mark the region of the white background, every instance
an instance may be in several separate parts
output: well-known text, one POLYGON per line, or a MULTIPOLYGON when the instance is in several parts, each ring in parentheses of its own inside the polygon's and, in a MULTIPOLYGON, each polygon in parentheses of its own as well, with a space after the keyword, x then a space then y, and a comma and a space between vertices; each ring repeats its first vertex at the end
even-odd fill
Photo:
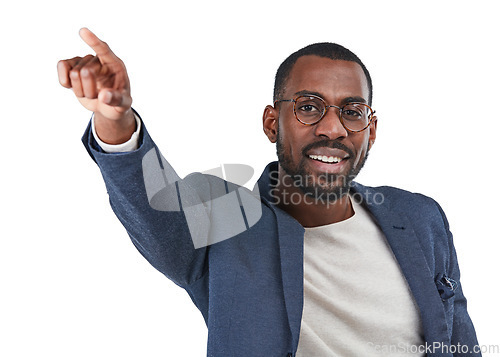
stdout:
POLYGON ((134 103, 159 147, 182 176, 226 163, 247 163, 255 168, 257 177, 267 163, 275 158, 275 148, 262 134, 261 117, 265 104, 271 104, 275 70, 290 53, 312 42, 327 41, 340 43, 354 51, 370 70, 374 84, 374 103, 379 118, 377 142, 358 181, 370 185, 391 185, 430 195, 442 205, 450 221, 462 271, 462 282, 481 344, 500 344, 498 333, 499 218, 498 163, 500 57, 498 47, 500 30, 497 1, 422 1, 411 3, 400 1, 322 1, 204 2, 102 1, 21 1, 2 6, 0 71, 2 115, 0 293, 0 356, 203 356, 206 352, 206 330, 202 317, 185 292, 152 268, 137 252, 108 206, 106 191, 97 168, 79 140, 91 115, 79 105, 72 93, 59 85, 56 72, 57 60, 91 53, 77 34, 80 27, 87 26, 110 45, 125 62, 130 74, 134 103))

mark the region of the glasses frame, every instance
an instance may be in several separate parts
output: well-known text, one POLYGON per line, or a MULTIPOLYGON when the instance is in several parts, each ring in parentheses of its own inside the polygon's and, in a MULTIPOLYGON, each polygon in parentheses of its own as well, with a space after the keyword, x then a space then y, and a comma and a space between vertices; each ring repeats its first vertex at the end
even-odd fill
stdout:
POLYGON ((370 106, 364 103, 360 102, 350 102, 340 107, 335 105, 327 105, 324 99, 318 96, 310 94, 312 95, 301 95, 293 99, 284 99, 275 101, 273 105, 274 107, 279 102, 294 102, 293 111, 296 119, 302 124, 307 126, 311 126, 317 124, 323 119, 327 112, 329 107, 333 107, 339 109, 339 118, 342 125, 346 130, 352 133, 356 133, 361 132, 365 130, 369 127, 373 120, 375 112, 370 106), (358 130, 354 130, 347 128, 344 122, 342 115, 343 110, 346 106, 352 104, 357 104, 365 106, 370 110, 369 120, 366 126, 362 129, 358 130), (300 120, 297 115, 296 106, 297 100, 300 98, 312 98, 319 99, 323 103, 325 108, 319 119, 313 123, 306 123, 300 120))

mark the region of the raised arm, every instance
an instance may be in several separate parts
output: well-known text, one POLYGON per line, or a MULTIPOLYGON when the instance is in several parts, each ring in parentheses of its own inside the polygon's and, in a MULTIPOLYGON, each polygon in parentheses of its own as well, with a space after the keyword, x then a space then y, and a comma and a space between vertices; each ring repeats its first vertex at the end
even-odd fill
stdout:
MULTIPOLYGON (((163 203, 162 210, 155 209, 149 202, 145 185, 150 172, 155 173, 156 166, 144 173, 143 166, 151 162, 151 155, 144 158, 149 151, 160 153, 143 124, 141 128, 140 144, 136 150, 114 154, 107 153, 99 146, 89 124, 82 140, 87 150, 98 166, 104 179, 112 208, 118 218, 122 222, 134 244, 144 257, 157 269, 179 285, 186 287, 204 275, 205 250, 194 247, 184 213, 180 210, 177 197, 176 181, 180 179, 169 165, 165 174, 169 181, 165 182, 165 197, 173 202, 163 203), (168 210, 173 204, 176 209, 168 210)), ((94 112, 94 128, 100 140, 110 144, 119 144, 127 141, 135 130, 136 122, 131 106, 130 83, 124 64, 111 50, 108 45, 96 37, 92 32, 85 28, 80 30, 80 36, 97 54, 59 61, 57 68, 60 83, 65 87, 72 89, 81 104, 87 109, 94 112)), ((192 190, 194 196, 196 191, 192 190)))
MULTIPOLYGON (((263 213, 258 191, 252 192, 235 184, 225 182, 222 178, 222 167, 210 170, 209 175, 195 172, 182 180, 161 154, 143 124, 141 128, 140 144, 136 150, 113 155, 105 152, 97 143, 89 125, 83 139, 84 145, 101 170, 113 210, 126 229, 136 247, 153 266, 179 285, 187 287, 205 276, 207 269, 207 247, 238 235, 257 223, 263 213)), ((101 140, 109 144, 119 144, 128 140, 135 130, 135 119, 131 107, 130 84, 124 64, 111 50, 108 46, 87 29, 81 29, 80 36, 97 54, 65 60, 58 62, 59 81, 64 87, 72 89, 82 105, 95 113, 94 121, 96 132, 101 140)), ((243 184, 252 176, 253 170, 249 173, 246 165, 224 165, 226 171, 243 184)))

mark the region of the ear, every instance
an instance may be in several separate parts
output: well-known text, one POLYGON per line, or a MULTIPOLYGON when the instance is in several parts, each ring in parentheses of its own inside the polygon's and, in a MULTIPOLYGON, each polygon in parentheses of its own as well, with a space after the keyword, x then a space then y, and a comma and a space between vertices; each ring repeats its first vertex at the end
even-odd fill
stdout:
POLYGON ((275 143, 277 141, 278 121, 279 115, 279 111, 271 105, 266 105, 263 115, 263 130, 266 135, 271 143, 275 143))
POLYGON ((375 141, 376 137, 377 122, 377 118, 378 117, 374 116, 370 125, 368 128, 369 132, 369 149, 371 149, 375 141))

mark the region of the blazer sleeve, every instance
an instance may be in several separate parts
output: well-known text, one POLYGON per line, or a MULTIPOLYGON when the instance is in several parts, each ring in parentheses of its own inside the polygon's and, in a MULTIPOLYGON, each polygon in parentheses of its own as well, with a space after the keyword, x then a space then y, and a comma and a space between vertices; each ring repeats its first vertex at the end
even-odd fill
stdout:
MULTIPOLYGON (((179 209, 172 209, 180 203, 178 177, 171 166, 165 167, 166 162, 157 161, 162 156, 143 124, 140 135, 138 150, 122 153, 105 153, 93 138, 90 123, 82 139, 83 143, 91 157, 97 164, 104 179, 111 206, 117 217, 126 229, 134 245, 145 258, 158 270, 178 285, 185 288, 202 278, 207 273, 206 258, 208 247, 195 248, 191 236, 184 212, 179 209), (152 204, 152 197, 148 197, 147 181, 143 175, 144 157, 149 153, 149 158, 156 157, 158 166, 165 170, 160 171, 170 180, 169 189, 161 191, 163 200, 170 197, 171 203, 163 203, 163 209, 159 209, 152 204)), ((189 180, 183 180, 182 184, 184 191, 189 193, 194 201, 199 200, 197 197, 198 191, 203 190, 203 185, 197 188, 189 189, 189 180)), ((206 212, 199 211, 201 222, 206 212)), ((195 181, 200 182, 199 175, 195 175, 195 181)))
POLYGON ((449 224, 445 214, 441 207, 435 202, 441 214, 448 237, 449 250, 450 254, 449 266, 448 271, 451 285, 455 285, 453 288, 454 297, 453 295, 453 320, 451 342, 451 346, 467 346, 460 349, 454 356, 481 356, 475 330, 472 322, 467 310, 467 301, 464 295, 460 281, 460 272, 456 252, 453 241, 453 237, 449 227, 449 224))

